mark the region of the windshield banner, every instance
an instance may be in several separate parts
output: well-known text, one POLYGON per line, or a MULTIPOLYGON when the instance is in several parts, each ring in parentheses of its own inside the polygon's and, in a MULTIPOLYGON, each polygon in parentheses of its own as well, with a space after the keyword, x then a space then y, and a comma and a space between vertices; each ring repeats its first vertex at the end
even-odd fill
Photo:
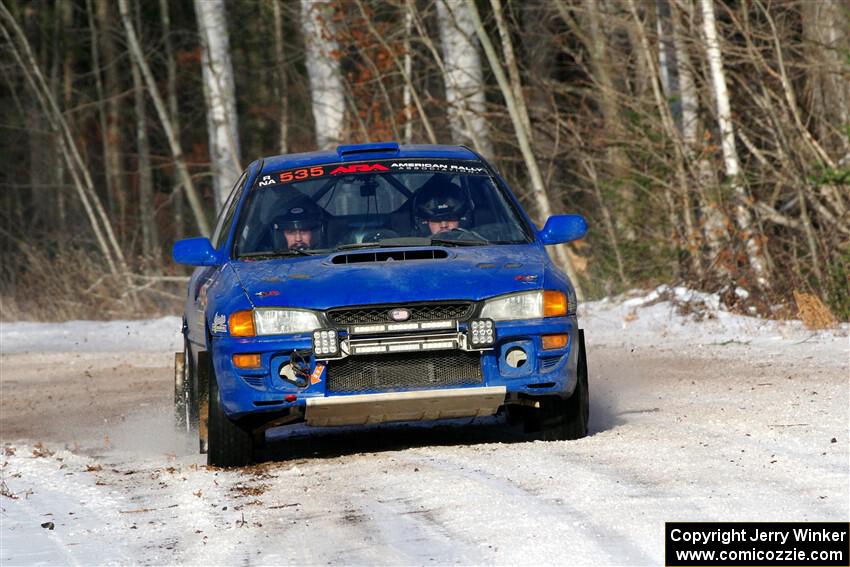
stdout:
POLYGON ((259 179, 257 184, 261 187, 294 183, 299 181, 344 175, 403 172, 445 173, 451 175, 487 175, 487 170, 481 162, 473 161, 440 160, 434 159, 407 159, 405 160, 379 160, 356 163, 339 163, 297 168, 264 175, 259 179))

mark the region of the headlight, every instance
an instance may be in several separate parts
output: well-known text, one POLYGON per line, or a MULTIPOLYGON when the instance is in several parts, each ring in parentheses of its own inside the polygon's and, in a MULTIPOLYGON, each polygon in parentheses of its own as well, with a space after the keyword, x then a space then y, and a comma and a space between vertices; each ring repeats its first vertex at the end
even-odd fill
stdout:
POLYGON ((509 320, 534 319, 543 317, 543 295, 542 291, 532 291, 534 292, 519 293, 490 300, 486 302, 480 314, 480 318, 485 319, 490 319, 498 321, 509 320))
POLYGON ((487 301, 482 309, 480 317, 492 319, 498 321, 531 319, 558 316, 564 316, 567 312, 567 300, 565 294, 559 291, 541 291, 543 290, 514 294, 497 298, 487 301))
POLYGON ((321 326, 315 313, 306 310, 284 309, 274 309, 264 308, 254 310, 254 321, 257 335, 273 335, 297 333, 308 333, 321 326))

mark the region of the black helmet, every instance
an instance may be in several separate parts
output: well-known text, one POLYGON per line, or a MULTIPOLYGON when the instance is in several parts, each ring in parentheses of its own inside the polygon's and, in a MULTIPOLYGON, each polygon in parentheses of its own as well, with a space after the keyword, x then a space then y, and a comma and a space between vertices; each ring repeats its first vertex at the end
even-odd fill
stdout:
POLYGON ((274 218, 274 230, 295 229, 309 230, 317 228, 321 225, 321 211, 319 207, 314 204, 312 200, 306 198, 302 199, 298 199, 293 202, 288 204, 284 213, 274 218))
POLYGON ((323 220, 323 210, 305 195, 292 200, 285 205, 284 212, 274 217, 272 223, 274 231, 275 244, 278 249, 286 249, 286 241, 282 233, 286 230, 310 230, 313 234, 313 247, 317 246, 321 237, 323 220))
POLYGON ((436 173, 418 190, 416 197, 416 215, 421 222, 444 220, 465 220, 466 215, 472 210, 471 204, 461 188, 452 182, 449 177, 440 173, 436 173))

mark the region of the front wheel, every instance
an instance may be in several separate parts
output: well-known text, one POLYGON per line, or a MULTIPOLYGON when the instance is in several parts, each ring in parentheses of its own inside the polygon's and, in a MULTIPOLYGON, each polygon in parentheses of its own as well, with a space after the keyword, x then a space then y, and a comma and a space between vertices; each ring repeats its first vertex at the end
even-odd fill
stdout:
POLYGON ((588 433, 589 407, 588 373, 583 330, 579 330, 579 349, 577 365, 577 385, 571 397, 565 400, 558 398, 553 398, 541 400, 541 407, 537 411, 535 429, 540 429, 544 440, 573 440, 586 437, 588 433))
POLYGON ((216 378, 210 362, 209 377, 209 416, 207 461, 208 465, 223 467, 242 466, 248 464, 253 456, 253 438, 252 431, 243 425, 233 421, 225 414, 221 403, 220 394, 216 378))

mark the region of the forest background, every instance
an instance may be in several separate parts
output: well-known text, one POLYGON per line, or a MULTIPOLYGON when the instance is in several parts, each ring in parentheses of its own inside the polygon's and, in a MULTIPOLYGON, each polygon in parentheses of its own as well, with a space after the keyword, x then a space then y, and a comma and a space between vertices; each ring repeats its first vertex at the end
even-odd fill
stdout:
POLYGON ((169 259, 174 240, 209 232, 224 199, 246 165, 260 156, 335 147, 338 143, 395 140, 405 143, 463 143, 479 151, 497 166, 540 225, 550 213, 579 212, 589 219, 589 236, 552 254, 590 298, 666 282, 717 292, 730 309, 781 319, 813 307, 828 321, 850 317, 850 4, 846 0, 253 0, 0 0, 0 319, 50 320, 145 317, 179 311, 188 270, 169 259))

